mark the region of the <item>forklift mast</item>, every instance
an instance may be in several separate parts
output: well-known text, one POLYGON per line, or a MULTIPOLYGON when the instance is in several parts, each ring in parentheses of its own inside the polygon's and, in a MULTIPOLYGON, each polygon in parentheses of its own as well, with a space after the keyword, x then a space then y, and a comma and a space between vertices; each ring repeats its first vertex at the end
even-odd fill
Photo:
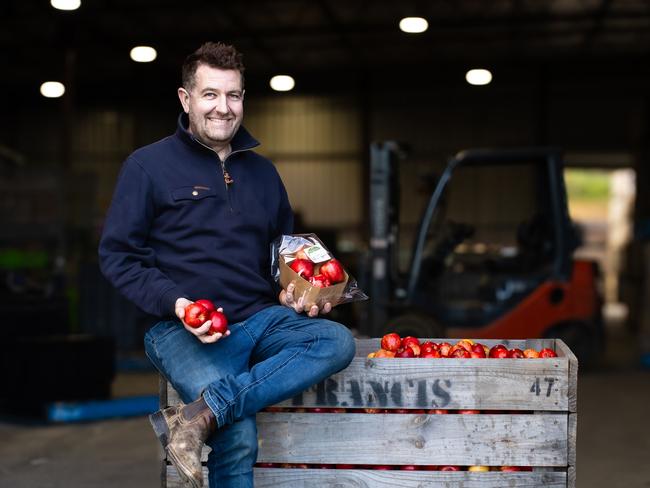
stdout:
POLYGON ((369 273, 370 277, 368 288, 372 303, 369 309, 367 326, 370 330, 363 331, 372 336, 379 334, 389 318, 388 309, 393 297, 398 279, 398 265, 396 257, 398 241, 400 192, 398 166, 399 162, 405 155, 403 148, 396 141, 383 141, 371 143, 369 205, 370 227, 369 258, 369 273))

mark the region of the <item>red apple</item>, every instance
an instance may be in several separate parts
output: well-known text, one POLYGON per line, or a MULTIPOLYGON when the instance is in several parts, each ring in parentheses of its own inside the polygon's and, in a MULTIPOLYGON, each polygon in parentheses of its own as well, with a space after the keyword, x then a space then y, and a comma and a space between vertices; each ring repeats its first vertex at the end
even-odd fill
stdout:
POLYGON ((473 340, 467 339, 462 339, 456 343, 456 346, 458 346, 462 347, 468 351, 469 352, 471 352, 471 349, 474 344, 473 340))
POLYGON ((540 350, 539 355, 540 358, 552 358, 557 357, 557 353, 552 349, 548 348, 544 348, 540 350))
POLYGON ((392 470, 393 468, 393 466, 387 465, 371 465, 371 469, 376 470, 392 470))
POLYGON ((396 351, 400 348, 401 340, 400 336, 396 333, 390 333, 385 335, 384 335, 381 341, 381 348, 385 350, 392 351, 396 351))
POLYGON ((316 287, 323 288, 331 286, 331 283, 329 279, 322 274, 317 275, 313 276, 309 279, 309 281, 312 285, 316 287))
POLYGON ((184 322, 189 326, 193 328, 197 328, 204 324, 208 319, 208 312, 204 306, 196 302, 193 302, 186 306, 184 310, 184 322))
POLYGON ((484 358, 488 356, 483 345, 478 343, 471 346, 471 353, 472 357, 484 358))
POLYGON ((518 348, 513 348, 508 351, 508 358, 524 358, 524 355, 522 350, 518 348))
POLYGON ((335 467, 337 469, 354 469, 355 467, 355 465, 351 464, 336 464, 335 467))
POLYGON ((499 344, 492 347, 489 352, 489 358, 507 358, 508 354, 508 350, 504 345, 500 344, 499 344))
POLYGON ((447 342, 442 342, 444 343, 440 343, 439 348, 440 353, 442 357, 448 357, 450 349, 453 348, 451 344, 447 342))
POLYGON ((207 299, 200 299, 195 301, 195 303, 197 303, 201 305, 209 312, 216 310, 216 308, 212 301, 211 301, 207 299))
POLYGON ((517 466, 500 466, 499 469, 500 471, 507 472, 521 471, 521 468, 517 466))
POLYGON ((405 346, 411 349, 412 349, 415 357, 419 357, 421 353, 421 350, 419 345, 412 343, 410 343, 405 346))
POLYGON ((442 471, 460 471, 460 467, 458 466, 441 466, 439 470, 442 471))
POLYGON ((467 415, 469 414, 473 415, 476 414, 480 414, 480 410, 472 410, 467 409, 463 410, 459 410, 455 413, 459 414, 463 414, 467 415))
POLYGON ((429 414, 448 414, 449 412, 448 410, 444 409, 431 409, 426 412, 429 414))
POLYGON ((430 341, 426 341, 428 342, 425 342, 420 345, 421 353, 422 354, 435 350, 438 350, 438 345, 430 341))
POLYGON ((442 357, 439 351, 437 350, 431 350, 433 351, 422 353, 421 353, 419 357, 422 358, 440 358, 442 357))
POLYGON ((209 330, 210 335, 218 333, 224 334, 228 329, 228 322, 226 316, 221 312, 215 310, 210 313, 210 318, 209 318, 212 323, 209 330))
POLYGON ((332 283, 338 283, 344 281, 345 275, 343 268, 339 261, 333 258, 321 265, 320 272, 332 283))
POLYGON ((379 349, 381 350, 376 351, 374 358, 391 358, 396 357, 396 353, 393 351, 388 351, 383 349, 379 349))
POLYGON ((313 276, 314 267, 312 261, 305 259, 294 259, 288 266, 300 276, 307 280, 313 276))
POLYGON ((467 351, 464 347, 460 346, 455 346, 450 350, 449 354, 449 358, 471 358, 471 353, 467 351))
POLYGON ((415 356, 414 350, 410 347, 402 347, 404 348, 400 348, 395 354, 395 358, 414 358, 415 356))
POLYGON ((411 336, 407 336, 401 340, 401 347, 403 348, 410 344, 414 344, 418 346, 420 346, 420 341, 416 338, 411 336))
POLYGON ((530 348, 529 349, 525 349, 523 352, 524 357, 527 358, 539 358, 539 352, 534 349, 530 348))
POLYGON ((417 466, 413 465, 401 465, 400 468, 402 470, 406 470, 413 471, 421 469, 417 466))

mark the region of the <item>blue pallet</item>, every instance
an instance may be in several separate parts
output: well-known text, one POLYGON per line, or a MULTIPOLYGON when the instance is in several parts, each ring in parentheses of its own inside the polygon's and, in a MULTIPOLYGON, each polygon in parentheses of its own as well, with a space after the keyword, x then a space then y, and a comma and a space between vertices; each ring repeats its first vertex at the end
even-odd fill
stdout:
POLYGON ((157 395, 128 397, 102 401, 74 402, 75 403, 60 402, 48 405, 47 410, 47 417, 48 421, 57 422, 78 422, 148 415, 159 409, 159 400, 157 395))

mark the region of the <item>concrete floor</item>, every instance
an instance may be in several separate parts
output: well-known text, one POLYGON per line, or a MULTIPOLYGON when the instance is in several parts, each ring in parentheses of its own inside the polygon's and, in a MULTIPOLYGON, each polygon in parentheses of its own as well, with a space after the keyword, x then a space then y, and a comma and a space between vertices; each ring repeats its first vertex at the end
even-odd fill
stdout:
MULTIPOLYGON (((15 423, 0 418, 0 488, 149 488, 159 487, 159 453, 155 438, 145 417, 73 425, 52 425, 15 423)), ((635 341, 622 326, 609 326, 608 352, 601 367, 594 371, 580 374, 579 383, 577 485, 581 488, 650 488, 650 424, 647 419, 650 402, 650 372, 637 369, 635 341)), ((157 392, 157 377, 153 374, 131 374, 118 375, 114 387, 114 396, 153 394, 157 392)))

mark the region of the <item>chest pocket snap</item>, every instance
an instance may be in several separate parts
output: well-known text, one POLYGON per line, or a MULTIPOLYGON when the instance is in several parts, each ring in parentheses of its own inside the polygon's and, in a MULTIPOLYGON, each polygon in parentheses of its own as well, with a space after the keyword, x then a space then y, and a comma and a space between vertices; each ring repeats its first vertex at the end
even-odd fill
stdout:
POLYGON ((215 189, 203 186, 185 186, 187 187, 182 187, 172 190, 171 194, 173 200, 178 202, 185 201, 196 201, 201 200, 208 197, 215 197, 217 193, 215 189))

